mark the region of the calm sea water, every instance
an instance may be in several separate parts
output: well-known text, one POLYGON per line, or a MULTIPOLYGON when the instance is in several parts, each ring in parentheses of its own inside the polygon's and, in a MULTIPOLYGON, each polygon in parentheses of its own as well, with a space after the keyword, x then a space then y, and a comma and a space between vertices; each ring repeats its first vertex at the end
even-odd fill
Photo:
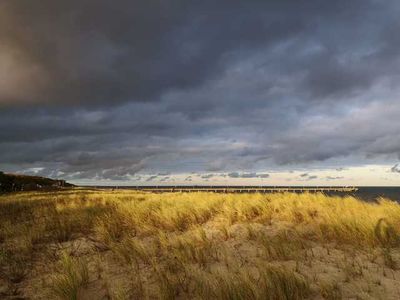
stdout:
POLYGON ((358 198, 359 198, 366 201, 374 201, 380 198, 381 197, 388 198, 395 201, 400 202, 400 187, 359 187, 358 191, 351 194, 358 198))
POLYGON ((337 193, 335 192, 326 193, 327 195, 342 196, 350 195, 362 200, 367 201, 376 201, 381 197, 396 201, 400 203, 400 187, 358 187, 358 191, 346 193, 342 192, 337 193))

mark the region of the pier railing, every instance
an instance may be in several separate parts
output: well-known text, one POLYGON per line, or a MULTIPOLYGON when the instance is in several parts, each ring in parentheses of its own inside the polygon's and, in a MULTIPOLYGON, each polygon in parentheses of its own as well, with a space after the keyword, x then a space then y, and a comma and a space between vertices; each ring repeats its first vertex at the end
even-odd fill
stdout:
POLYGON ((160 193, 167 192, 203 192, 226 193, 270 193, 293 192, 299 193, 302 192, 309 192, 313 193, 320 192, 355 192, 359 189, 355 187, 287 187, 258 187, 242 186, 244 187, 237 186, 233 187, 231 186, 227 187, 223 186, 160 186, 137 186, 131 188, 136 190, 152 192, 160 193))

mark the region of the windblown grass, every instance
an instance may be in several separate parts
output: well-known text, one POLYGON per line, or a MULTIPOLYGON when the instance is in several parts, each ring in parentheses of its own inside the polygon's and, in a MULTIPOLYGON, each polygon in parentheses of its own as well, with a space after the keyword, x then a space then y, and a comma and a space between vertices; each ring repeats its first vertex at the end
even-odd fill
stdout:
POLYGON ((194 289, 194 293, 196 293, 203 299, 266 299, 270 300, 279 299, 289 300, 304 299, 310 295, 310 288, 309 284, 302 276, 278 267, 267 265, 262 266, 257 266, 256 270, 244 270, 240 268, 215 271, 211 273, 195 272, 194 281, 198 287, 194 289))
POLYGON ((89 271, 86 262, 81 259, 73 258, 66 254, 63 254, 61 258, 60 269, 57 274, 53 275, 52 282, 52 290, 55 296, 65 300, 78 300, 79 290, 87 285, 89 281, 89 271))
POLYGON ((101 297, 135 299, 188 299, 311 299, 316 298, 337 299, 367 294, 374 298, 395 299, 399 297, 396 286, 381 279, 388 277, 395 281, 400 277, 399 265, 400 261, 400 204, 381 198, 377 203, 367 203, 351 197, 330 197, 320 194, 240 194, 184 193, 158 194, 123 191, 73 189, 60 192, 12 194, 0 197, 0 284, 9 288, 0 297, 14 298, 16 287, 20 296, 44 299, 50 294, 63 299, 101 299, 101 297), (98 268, 88 268, 88 263, 97 261, 98 268))

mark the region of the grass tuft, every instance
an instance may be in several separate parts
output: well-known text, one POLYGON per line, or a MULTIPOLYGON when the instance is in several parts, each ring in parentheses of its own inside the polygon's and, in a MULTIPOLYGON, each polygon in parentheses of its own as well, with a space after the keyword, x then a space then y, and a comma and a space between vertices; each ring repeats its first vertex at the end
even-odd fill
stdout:
POLYGON ((73 258, 68 255, 64 253, 61 258, 59 269, 58 273, 53 276, 52 281, 52 290, 55 296, 61 299, 68 300, 77 300, 79 293, 80 289, 84 288, 89 282, 89 270, 87 264, 83 259, 73 258))

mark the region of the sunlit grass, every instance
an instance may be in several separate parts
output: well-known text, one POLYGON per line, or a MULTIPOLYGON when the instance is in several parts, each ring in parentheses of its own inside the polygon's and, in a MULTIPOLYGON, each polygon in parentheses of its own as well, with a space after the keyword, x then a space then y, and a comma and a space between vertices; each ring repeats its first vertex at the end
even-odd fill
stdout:
MULTIPOLYGON (((39 293, 41 289, 32 289, 29 285, 40 285, 45 296, 51 294, 64 299, 79 299, 80 290, 85 290, 89 282, 89 272, 96 280, 91 284, 118 288, 101 288, 107 297, 135 299, 151 298, 244 299, 303 299, 323 296, 328 299, 341 299, 343 292, 341 287, 376 270, 388 274, 385 269, 397 272, 399 261, 400 229, 400 204, 382 199, 375 203, 366 203, 351 197, 330 197, 320 194, 243 194, 175 193, 158 194, 128 191, 103 191, 74 189, 49 193, 23 193, 0 196, 0 275, 9 282, 11 295, 13 285, 25 285, 24 293, 39 293), (324 267, 338 269, 343 282, 326 281, 324 267), (366 257, 360 270, 349 263, 355 255, 366 257), (43 280, 37 283, 30 269, 41 266, 43 280), (96 258, 100 270, 89 270, 87 263, 96 258), (81 241, 88 247, 85 251, 74 245, 75 241, 81 241)), ((379 280, 366 279, 368 287, 379 280)))

